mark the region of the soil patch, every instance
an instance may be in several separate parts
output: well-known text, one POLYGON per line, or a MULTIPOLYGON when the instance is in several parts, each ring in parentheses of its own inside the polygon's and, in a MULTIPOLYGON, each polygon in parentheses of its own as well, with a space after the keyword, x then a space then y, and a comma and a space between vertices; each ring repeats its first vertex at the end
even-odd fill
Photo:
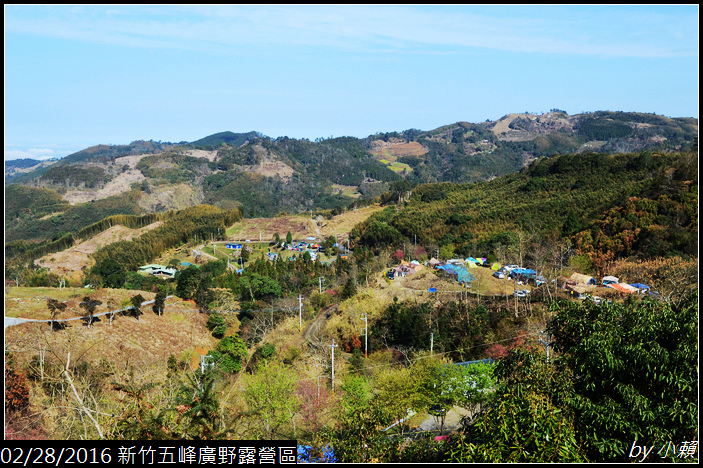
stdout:
POLYGON ((143 181, 145 178, 141 171, 135 169, 131 169, 118 175, 101 189, 97 190, 89 190, 77 191, 79 190, 68 191, 63 198, 71 204, 84 203, 89 201, 102 199, 131 190, 131 184, 143 181))
POLYGON ((381 158, 386 159, 394 163, 398 157, 407 156, 420 156, 426 154, 427 150, 418 142, 405 142, 393 140, 386 142, 379 140, 375 140, 372 144, 371 154, 377 158, 381 158))
POLYGON ((141 235, 145 232, 160 226, 164 223, 159 221, 139 229, 131 229, 121 225, 116 225, 90 238, 63 251, 48 254, 37 260, 37 263, 43 267, 48 267, 52 273, 67 275, 73 272, 80 272, 83 267, 87 268, 92 265, 92 261, 89 256, 99 248, 112 243, 122 240, 130 240, 141 235))

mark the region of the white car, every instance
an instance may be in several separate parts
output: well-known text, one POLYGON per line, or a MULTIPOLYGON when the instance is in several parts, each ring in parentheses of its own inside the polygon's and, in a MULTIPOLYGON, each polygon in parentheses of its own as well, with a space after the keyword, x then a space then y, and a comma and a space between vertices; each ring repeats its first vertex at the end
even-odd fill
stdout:
POLYGON ((596 304, 596 305, 600 305, 603 299, 597 296, 591 296, 587 298, 596 304))
POLYGON ((513 293, 514 296, 519 297, 526 297, 529 291, 521 290, 515 290, 513 293))
POLYGON ((503 279, 506 277, 505 273, 504 273, 500 271, 495 271, 497 272, 494 272, 493 276, 499 279, 503 279))
POLYGON ((512 270, 520 268, 518 265, 504 265, 502 268, 509 272, 513 271, 512 270))

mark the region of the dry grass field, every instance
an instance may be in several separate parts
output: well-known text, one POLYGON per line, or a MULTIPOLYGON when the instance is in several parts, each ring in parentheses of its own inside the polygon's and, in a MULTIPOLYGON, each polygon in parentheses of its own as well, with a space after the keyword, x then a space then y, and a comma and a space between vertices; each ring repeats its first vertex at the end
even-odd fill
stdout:
MULTIPOLYGON (((103 358, 126 370, 130 365, 149 366, 165 363, 170 354, 188 361, 195 348, 210 349, 217 343, 205 327, 206 315, 199 313, 194 303, 173 297, 167 300, 163 316, 157 316, 149 306, 145 306, 139 319, 118 315, 110 325, 107 316, 99 316, 89 329, 82 320, 63 322, 68 325, 64 330, 52 332, 48 323, 29 322, 5 328, 6 349, 14 351, 17 359, 23 362, 32 358, 42 346, 56 354, 64 356, 70 351, 72 359, 82 359, 89 362, 96 362, 103 358)), ((137 294, 141 294, 147 301, 153 299, 154 293, 138 291, 103 289, 92 291, 80 288, 65 288, 61 291, 53 288, 10 288, 5 297, 5 316, 40 319, 45 320, 51 318, 46 306, 46 298, 50 297, 67 303, 68 309, 58 318, 70 318, 84 315, 78 304, 86 294, 104 303, 96 309, 96 313, 117 309, 124 301, 137 294)))
POLYGON ((121 225, 116 225, 98 234, 63 251, 48 254, 36 261, 42 267, 47 267, 53 273, 70 276, 75 280, 80 276, 82 267, 89 268, 93 263, 89 256, 99 248, 112 243, 122 240, 130 240, 141 235, 145 232, 160 226, 164 223, 159 221, 139 229, 131 229, 121 225))
POLYGON ((290 231, 294 240, 303 240, 309 237, 315 237, 321 240, 330 236, 337 235, 339 241, 346 240, 350 232, 355 225, 363 221, 374 213, 383 209, 378 205, 374 205, 346 212, 327 220, 310 219, 309 215, 284 216, 273 218, 255 218, 245 219, 237 223, 227 231, 228 239, 234 241, 243 241, 247 239, 258 242, 260 237, 262 241, 269 241, 273 239, 275 233, 279 233, 280 238, 285 239, 286 233, 290 231))

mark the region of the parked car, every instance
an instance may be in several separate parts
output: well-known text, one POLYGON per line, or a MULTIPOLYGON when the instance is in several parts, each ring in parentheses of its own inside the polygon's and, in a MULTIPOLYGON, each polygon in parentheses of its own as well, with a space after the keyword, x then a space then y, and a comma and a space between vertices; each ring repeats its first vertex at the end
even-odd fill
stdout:
POLYGON ((512 270, 520 268, 518 265, 504 265, 502 268, 509 272, 513 271, 512 270))
POLYGON ((603 299, 598 296, 588 296, 587 299, 593 302, 597 305, 600 305, 603 299))
POLYGON ((514 296, 519 297, 525 297, 527 296, 527 292, 524 290, 515 290, 513 293, 514 296))
POLYGON ((503 279, 506 277, 505 273, 504 273, 500 271, 497 271, 493 273, 493 276, 499 279, 503 279))

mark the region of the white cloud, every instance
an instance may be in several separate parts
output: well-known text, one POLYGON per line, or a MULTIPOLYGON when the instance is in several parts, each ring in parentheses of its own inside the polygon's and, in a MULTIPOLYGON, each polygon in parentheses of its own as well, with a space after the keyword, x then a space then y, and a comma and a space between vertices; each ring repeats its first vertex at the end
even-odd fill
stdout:
POLYGON ((512 8, 510 14, 498 13, 488 8, 438 8, 407 6, 322 6, 198 5, 161 7, 87 7, 78 14, 66 8, 33 9, 35 16, 13 14, 22 10, 6 9, 5 32, 21 32, 70 39, 135 47, 188 49, 226 52, 259 45, 299 46, 363 52, 418 52, 432 53, 459 52, 475 47, 514 52, 644 57, 697 56, 697 23, 684 15, 644 12, 636 7, 615 10, 561 7, 554 9, 512 8))
POLYGON ((27 158, 31 159, 44 160, 51 159, 57 157, 56 153, 53 149, 47 148, 39 148, 17 149, 10 149, 6 146, 4 150, 4 156, 5 160, 23 159, 27 158))

